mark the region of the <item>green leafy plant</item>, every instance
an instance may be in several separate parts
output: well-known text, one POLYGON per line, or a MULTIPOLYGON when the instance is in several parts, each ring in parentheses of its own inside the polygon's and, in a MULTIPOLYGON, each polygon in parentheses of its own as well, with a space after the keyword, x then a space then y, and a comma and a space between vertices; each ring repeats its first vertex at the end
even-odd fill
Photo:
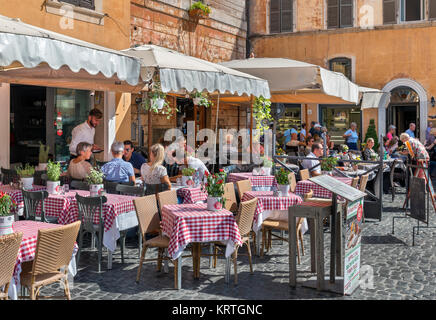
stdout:
POLYGON ((103 184, 104 174, 98 167, 91 167, 90 172, 86 177, 85 180, 89 185, 97 184, 95 185, 102 184, 103 184))
POLYGON ((321 170, 324 171, 329 171, 333 170, 333 168, 337 165, 338 159, 334 157, 330 157, 328 158, 323 158, 321 164, 321 170))
POLYGON ((255 119, 256 123, 256 129, 260 131, 258 131, 261 136, 265 130, 269 129, 269 123, 272 119, 271 112, 271 100, 267 99, 262 96, 255 98, 255 100, 253 106, 253 118, 255 119))
POLYGON ((39 163, 47 163, 48 159, 48 156, 50 147, 45 145, 40 142, 39 157, 39 163))
POLYGON ((374 149, 377 150, 379 146, 378 135, 377 133, 374 119, 370 119, 370 121, 365 137, 364 141, 366 142, 369 138, 373 138, 374 140, 374 149))
POLYGON ((53 162, 49 160, 47 166, 47 179, 50 181, 59 181, 59 179, 61 172, 61 166, 59 162, 53 162))
POLYGON ((277 184, 282 185, 289 185, 289 181, 288 174, 289 174, 284 168, 280 168, 276 173, 275 175, 277 182, 277 184))
POLYGON ((11 196, 6 193, 0 192, 0 216, 8 216, 12 215, 11 211, 13 211, 16 207, 16 203, 12 200, 11 196))
POLYGON ((185 176, 191 176, 197 171, 193 168, 183 168, 182 171, 182 175, 185 176))
POLYGON ((211 12, 211 8, 207 5, 203 3, 201 2, 203 1, 198 1, 194 3, 193 3, 189 9, 190 13, 191 12, 195 10, 199 10, 202 11, 203 15, 208 17, 211 12))
POLYGON ((349 151, 349 147, 346 145, 341 145, 342 152, 346 153, 347 152, 349 151))
POLYGON ((226 173, 223 169, 220 169, 218 173, 214 174, 210 174, 206 172, 205 171, 206 180, 207 180, 204 186, 205 190, 210 197, 216 197, 221 198, 221 203, 224 207, 225 203, 225 200, 223 196, 224 194, 224 188, 227 174, 226 173))
POLYGON ((207 94, 205 93, 200 92, 196 92, 192 94, 191 93, 191 98, 194 99, 198 99, 198 106, 203 106, 207 108, 208 107, 212 106, 213 104, 208 98, 207 94))
POLYGON ((33 176, 35 172, 35 167, 27 163, 24 168, 21 166, 17 167, 16 169, 17 173, 20 177, 21 178, 28 178, 33 177, 33 176))
POLYGON ((151 110, 152 112, 157 114, 161 113, 162 114, 167 115, 167 119, 170 119, 173 113, 174 109, 170 106, 166 100, 166 93, 163 92, 161 88, 161 84, 159 81, 155 80, 152 85, 152 89, 146 93, 146 97, 143 100, 140 105, 145 111, 151 110), (157 101, 163 98, 163 108, 161 109, 158 108, 157 101))
POLYGON ((273 167, 273 163, 272 159, 265 157, 263 159, 263 167, 271 168, 273 167))

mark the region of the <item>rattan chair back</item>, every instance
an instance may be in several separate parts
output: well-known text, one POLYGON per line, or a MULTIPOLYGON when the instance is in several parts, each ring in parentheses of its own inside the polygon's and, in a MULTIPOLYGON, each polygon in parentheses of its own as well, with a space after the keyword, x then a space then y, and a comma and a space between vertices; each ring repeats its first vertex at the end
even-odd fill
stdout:
POLYGON ((252 187, 251 182, 248 178, 247 180, 243 180, 239 181, 236 182, 238 193, 238 195, 241 202, 242 200, 243 195, 245 192, 252 191, 252 187))
POLYGON ((74 245, 80 228, 81 222, 77 220, 76 222, 55 228, 47 229, 40 229, 38 232, 38 237, 36 251, 32 271, 33 276, 47 273, 58 272, 61 267, 67 268, 73 256, 74 245))
MULTIPOLYGON (((2 236, 0 236, 0 288, 6 285, 8 285, 12 278, 22 238, 23 234, 22 231, 18 233, 14 233, 2 236)), ((7 288, 5 288, 5 293, 7 293, 7 288)))
POLYGON ((234 185, 234 183, 230 182, 231 183, 226 183, 224 187, 224 194, 223 196, 225 200, 225 209, 230 211, 234 213, 237 213, 238 208, 234 185))
POLYGON ((295 192, 296 186, 296 179, 295 174, 294 172, 290 172, 288 175, 288 179, 290 187, 290 191, 293 192, 295 192))
POLYGON ((362 175, 360 179, 360 184, 359 189, 360 191, 365 192, 367 183, 369 178, 369 174, 365 174, 367 175, 362 175))
POLYGON ((16 183, 18 182, 20 178, 19 177, 17 171, 14 169, 7 169, 2 167, 1 169, 2 177, 3 180, 2 181, 3 184, 10 184, 11 182, 16 183))
POLYGON ((352 179, 351 187, 356 188, 357 188, 359 180, 359 177, 356 177, 352 179))
POLYGON ((157 205, 156 196, 154 195, 147 195, 149 196, 139 197, 133 200, 140 229, 143 239, 145 239, 145 234, 155 231, 160 229, 160 222, 158 209, 157 205))
POLYGON ((76 197, 78 208, 78 220, 82 222, 81 228, 89 232, 94 233, 94 218, 97 214, 99 218, 99 232, 103 232, 104 220, 102 217, 103 208, 103 204, 107 202, 107 198, 105 196, 91 197, 83 197, 76 193, 76 197))
POLYGON ((157 194, 158 204, 159 204, 159 208, 163 208, 164 205, 173 205, 178 204, 177 194, 176 190, 170 190, 162 192, 161 192, 157 194))
POLYGON ((41 215, 41 222, 47 222, 46 217, 45 219, 44 201, 49 195, 47 191, 30 191, 22 190, 22 192, 24 203, 24 211, 26 220, 36 220, 36 212, 40 207, 41 215))
POLYGON ((120 184, 119 183, 116 187, 116 191, 120 194, 122 195, 135 196, 141 197, 145 195, 145 189, 142 187, 132 186, 120 184))
POLYGON ((310 174, 308 169, 303 169, 299 171, 300 175, 300 178, 302 181, 307 180, 310 178, 310 174))
POLYGON ((240 203, 240 207, 239 212, 236 218, 236 222, 237 222, 240 233, 242 237, 247 235, 251 232, 253 220, 257 204, 257 198, 253 198, 253 199, 246 201, 240 203))
POLYGON ((79 180, 71 180, 70 184, 70 188, 73 190, 89 190, 89 186, 87 182, 79 180))

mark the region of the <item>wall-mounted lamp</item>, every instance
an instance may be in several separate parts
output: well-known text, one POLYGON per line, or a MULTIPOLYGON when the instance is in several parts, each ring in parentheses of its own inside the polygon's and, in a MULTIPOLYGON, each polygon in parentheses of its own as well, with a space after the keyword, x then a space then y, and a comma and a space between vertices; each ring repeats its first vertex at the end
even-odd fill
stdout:
POLYGON ((434 97, 432 95, 431 100, 431 102, 430 100, 432 107, 435 107, 436 103, 436 101, 434 97))

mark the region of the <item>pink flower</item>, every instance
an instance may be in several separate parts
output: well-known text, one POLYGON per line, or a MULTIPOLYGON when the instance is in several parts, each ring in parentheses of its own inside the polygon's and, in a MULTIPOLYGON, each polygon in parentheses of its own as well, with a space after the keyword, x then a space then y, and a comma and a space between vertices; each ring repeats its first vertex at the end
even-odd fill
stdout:
POLYGON ((221 202, 217 201, 214 205, 215 209, 219 210, 222 209, 222 205, 221 202))

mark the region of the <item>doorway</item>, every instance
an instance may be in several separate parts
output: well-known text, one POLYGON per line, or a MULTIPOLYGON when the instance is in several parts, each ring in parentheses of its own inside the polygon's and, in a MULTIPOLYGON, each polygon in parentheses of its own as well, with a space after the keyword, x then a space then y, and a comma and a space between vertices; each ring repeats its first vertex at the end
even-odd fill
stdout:
POLYGON ((416 123, 415 136, 419 138, 419 110, 417 104, 390 104, 387 111, 388 115, 387 119, 388 119, 387 127, 392 124, 397 128, 396 131, 397 135, 398 135, 406 131, 409 127, 410 123, 416 123))

